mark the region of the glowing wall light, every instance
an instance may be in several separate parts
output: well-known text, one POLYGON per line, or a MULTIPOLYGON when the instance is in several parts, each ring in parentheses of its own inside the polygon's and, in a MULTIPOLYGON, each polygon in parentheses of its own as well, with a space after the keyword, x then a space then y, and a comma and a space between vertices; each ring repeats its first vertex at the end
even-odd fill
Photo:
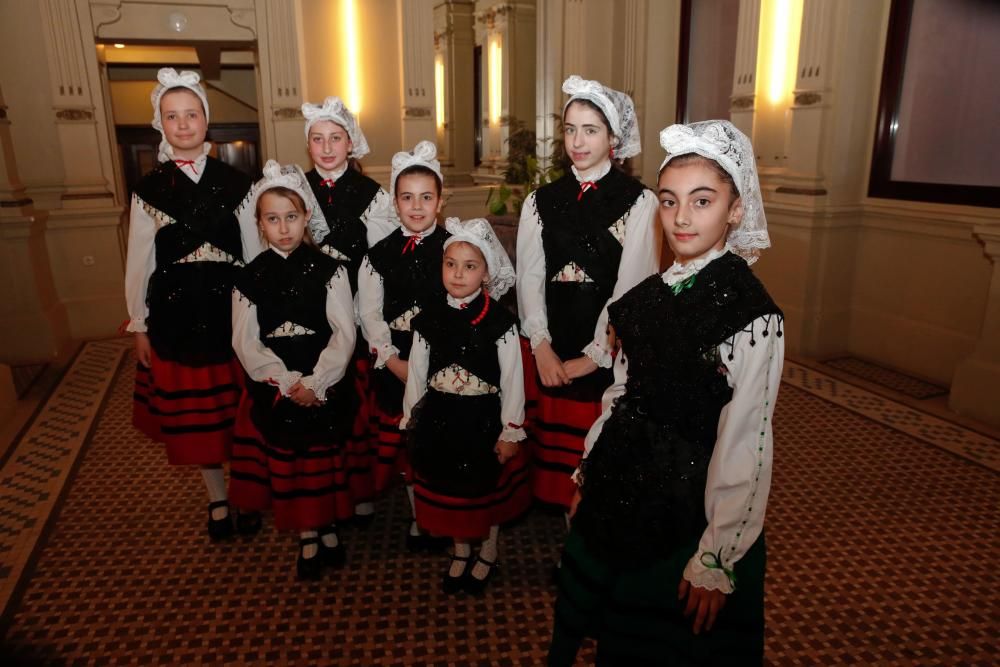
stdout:
POLYGON ((499 36, 495 36, 490 42, 488 61, 489 91, 489 113, 491 122, 495 124, 499 123, 502 111, 502 52, 499 36))
POLYGON ((762 21, 761 39, 760 43, 769 45, 767 56, 768 64, 766 72, 767 79, 766 94, 769 101, 776 105, 785 100, 791 93, 794 87, 802 14, 802 0, 767 0, 766 16, 770 17, 765 26, 762 21))
POLYGON ((444 88, 445 82, 443 57, 440 53, 435 55, 435 98, 436 124, 438 128, 443 128, 445 123, 445 93, 444 88))
POLYGON ((343 14, 341 24, 341 33, 345 51, 343 59, 346 68, 345 73, 345 78, 347 82, 347 97, 345 101, 348 107, 353 113, 358 114, 361 109, 361 97, 358 46, 357 40, 358 34, 358 28, 356 21, 355 0, 342 0, 342 6, 343 14))

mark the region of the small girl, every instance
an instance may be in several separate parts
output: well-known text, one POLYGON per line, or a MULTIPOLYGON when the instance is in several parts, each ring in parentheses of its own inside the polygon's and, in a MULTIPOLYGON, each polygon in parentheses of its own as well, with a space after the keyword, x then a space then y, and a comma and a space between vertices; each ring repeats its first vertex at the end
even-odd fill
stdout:
POLYGON ((350 368, 356 333, 348 273, 344 265, 316 248, 310 229, 321 238, 327 229, 315 206, 304 176, 296 165, 284 169, 272 159, 264 168, 264 178, 256 185, 253 200, 261 235, 269 247, 242 271, 232 295, 233 346, 250 379, 239 407, 230 488, 233 504, 243 510, 258 512, 272 505, 276 529, 300 531, 300 548, 296 568, 299 579, 318 580, 322 565, 342 566, 346 557, 334 522, 351 517, 355 506, 347 486, 347 468, 343 451, 358 405, 350 368))
POLYGON ((154 116, 152 124, 162 135, 158 157, 160 164, 137 184, 131 206, 125 285, 129 321, 126 330, 134 332, 137 366, 133 424, 152 440, 165 443, 168 462, 174 465, 200 465, 209 496, 208 532, 213 541, 231 536, 233 531, 222 464, 228 460, 233 434, 233 426, 244 376, 231 348, 230 296, 238 267, 251 260, 261 249, 253 223, 242 226, 237 216, 250 191, 250 177, 208 155, 212 144, 205 142, 209 119, 207 98, 197 73, 164 68, 158 71, 158 83, 151 95, 154 116))
POLYGON ((575 487, 570 478, 582 455, 586 432, 601 413, 600 395, 612 383, 612 354, 608 339, 606 306, 658 268, 658 245, 654 215, 657 200, 644 186, 613 164, 640 153, 639 133, 633 103, 627 95, 573 75, 563 83, 563 91, 570 95, 563 112, 566 151, 572 162, 571 172, 530 194, 523 207, 517 238, 517 294, 522 331, 530 340, 540 383, 536 418, 531 422, 534 451, 533 491, 537 500, 568 509, 575 487))
POLYGON ((749 268, 769 242, 752 147, 748 139, 727 120, 668 126, 659 137, 667 154, 658 177, 659 217, 676 260, 664 274, 650 276, 609 307, 609 322, 620 345, 613 386, 604 394, 604 413, 588 434, 586 453, 579 470, 575 514, 563 555, 549 664, 571 665, 582 637, 596 637, 599 664, 760 664, 763 658, 765 545, 762 529, 771 477, 773 412, 783 365, 782 313, 749 268))
MULTIPOLYGON (((383 491, 399 473, 407 474, 405 447, 399 427, 402 411, 402 401, 408 370, 407 360, 412 340, 411 319, 429 305, 446 299, 441 277, 442 248, 449 233, 435 223, 443 204, 441 193, 443 180, 434 144, 423 140, 410 152, 399 152, 392 159, 391 192, 402 225, 371 249, 365 257, 359 275, 359 307, 362 330, 374 357, 374 369, 370 377, 374 396, 373 411, 379 423, 375 465, 376 490, 383 491)), ((431 548, 434 542, 421 533, 414 517, 406 539, 408 549, 415 551, 431 548)), ((413 486, 406 484, 412 513, 413 505, 413 486)))
MULTIPOLYGON (((356 118, 338 96, 329 96, 319 105, 307 103, 300 108, 304 117, 307 149, 314 168, 305 173, 320 210, 316 212, 323 217, 329 230, 318 246, 323 252, 346 263, 353 296, 357 294, 359 268, 366 251, 398 227, 391 197, 377 182, 363 174, 357 161, 369 153, 368 143, 356 118)), ((358 335, 353 361, 356 387, 362 402, 355 421, 347 452, 352 493, 359 501, 355 516, 365 524, 373 518, 375 484, 372 467, 372 448, 377 439, 370 425, 370 413, 367 405, 369 360, 364 340, 358 335)))
POLYGON ((411 431, 416 521, 428 533, 453 537, 455 548, 443 580, 443 590, 450 594, 462 588, 475 595, 484 592, 498 562, 499 525, 520 516, 531 504, 527 457, 518 444, 525 438, 523 372, 516 318, 496 301, 514 284, 514 270, 502 246, 485 218, 462 222, 452 217, 445 224, 452 236, 445 242, 442 276, 448 294, 446 300, 432 305, 412 321, 414 343, 411 348, 401 427, 411 431), (484 538, 473 566, 470 540, 484 538))

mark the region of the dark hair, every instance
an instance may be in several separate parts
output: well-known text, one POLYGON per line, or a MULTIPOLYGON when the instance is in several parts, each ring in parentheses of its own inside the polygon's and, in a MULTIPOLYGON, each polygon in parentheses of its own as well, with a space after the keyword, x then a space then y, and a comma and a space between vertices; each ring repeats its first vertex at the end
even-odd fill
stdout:
POLYGON ((685 153, 673 158, 659 171, 660 175, 667 168, 673 166, 683 166, 696 163, 703 163, 711 169, 719 176, 720 180, 729 186, 732 194, 731 202, 740 197, 739 191, 731 174, 727 171, 716 161, 696 153, 685 153))
MULTIPOLYGON (((261 210, 261 202, 265 194, 272 193, 285 198, 292 202, 297 211, 304 216, 307 211, 307 207, 304 200, 300 194, 294 190, 283 186, 277 186, 268 189, 260 194, 256 201, 255 214, 255 218, 260 224, 261 210)), ((311 245, 315 245, 307 223, 305 230, 303 241, 311 245)), ((260 230, 261 236, 263 239, 263 230, 260 230)))
MULTIPOLYGON (((198 100, 202 108, 203 114, 207 116, 207 110, 201 97, 193 90, 185 86, 175 86, 165 90, 160 96, 158 103, 158 105, 162 104, 163 98, 172 93, 181 92, 186 92, 196 97, 198 100)), ((162 113, 162 107, 158 110, 162 113)))
POLYGON ((575 104, 579 104, 594 111, 598 114, 608 133, 611 137, 615 136, 605 113, 593 102, 587 99, 581 98, 575 98, 568 103, 565 108, 563 114, 563 121, 565 124, 566 113, 571 106, 575 104))
MULTIPOLYGON (((438 174, 428 167, 418 164, 404 168, 397 176, 393 185, 399 181, 403 177, 409 175, 424 175, 431 176, 434 180, 436 186, 437 196, 441 196, 443 184, 438 174)), ((398 189, 395 190, 398 196, 398 189)))

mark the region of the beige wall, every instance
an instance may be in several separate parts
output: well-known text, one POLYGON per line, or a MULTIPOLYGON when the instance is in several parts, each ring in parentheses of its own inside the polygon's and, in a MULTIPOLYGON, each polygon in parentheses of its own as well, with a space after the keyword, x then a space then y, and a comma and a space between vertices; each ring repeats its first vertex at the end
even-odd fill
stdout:
MULTIPOLYGON (((155 85, 155 81, 109 81, 114 120, 116 125, 149 125, 152 117, 150 94, 155 85)), ((210 87, 207 91, 211 123, 258 123, 257 110, 210 87)))

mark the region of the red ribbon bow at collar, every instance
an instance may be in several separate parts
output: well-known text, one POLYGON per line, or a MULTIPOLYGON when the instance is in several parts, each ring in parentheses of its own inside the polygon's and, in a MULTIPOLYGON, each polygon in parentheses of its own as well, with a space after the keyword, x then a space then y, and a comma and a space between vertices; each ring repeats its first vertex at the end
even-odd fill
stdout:
POLYGON ((191 167, 193 173, 197 174, 195 167, 195 161, 188 159, 175 159, 174 162, 178 167, 189 166, 191 167))
POLYGON ((320 185, 329 188, 330 192, 328 194, 328 204, 332 203, 332 191, 336 184, 336 181, 333 179, 324 179, 320 181, 320 185))
POLYGON ((580 183, 580 192, 578 193, 577 200, 579 201, 583 198, 584 193, 591 189, 599 189, 597 183, 593 181, 584 181, 580 183))
POLYGON ((400 255, 404 255, 408 252, 414 251, 421 241, 421 237, 417 235, 407 237, 406 245, 405 244, 400 255))

